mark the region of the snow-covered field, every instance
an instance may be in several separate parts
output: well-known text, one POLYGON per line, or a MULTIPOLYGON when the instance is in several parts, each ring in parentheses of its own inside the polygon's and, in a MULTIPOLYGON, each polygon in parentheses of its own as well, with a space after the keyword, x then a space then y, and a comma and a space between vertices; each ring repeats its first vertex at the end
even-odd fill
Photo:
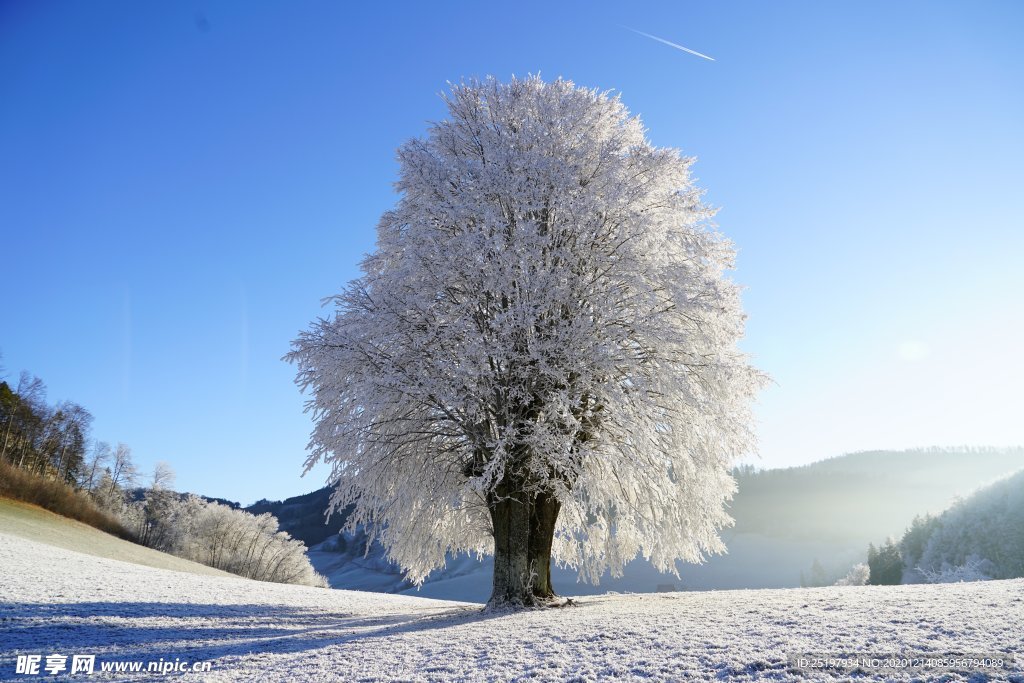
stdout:
MULTIPOLYGON (((65 655, 95 655, 95 673, 69 679, 160 680, 162 675, 100 673, 101 664, 117 662, 210 662, 210 672, 184 674, 184 680, 461 681, 552 680, 839 680, 844 678, 789 665, 789 654, 1000 654, 1009 658, 1024 651, 1024 584, 1022 580, 936 586, 871 587, 591 596, 558 610, 484 614, 478 605, 400 596, 260 583, 242 579, 176 572, 92 556, 0 533, 0 679, 34 680, 43 676, 15 674, 18 655, 65 655)), ((984 680, 978 670, 961 668, 945 675, 937 669, 909 673, 866 669, 858 680, 984 680)), ((1024 673, 1017 668, 997 672, 992 679, 1024 682, 1024 673)))

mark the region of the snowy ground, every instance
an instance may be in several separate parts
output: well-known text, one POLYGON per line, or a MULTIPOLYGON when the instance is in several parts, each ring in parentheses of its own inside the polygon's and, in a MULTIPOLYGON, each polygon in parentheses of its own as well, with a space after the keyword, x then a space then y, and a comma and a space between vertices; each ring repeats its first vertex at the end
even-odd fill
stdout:
MULTIPOLYGON (((701 592, 648 595, 593 596, 580 599, 578 606, 521 613, 482 614, 478 605, 400 596, 258 583, 242 579, 181 573, 92 556, 0 533, 0 680, 34 680, 43 677, 16 675, 16 655, 42 655, 96 655, 95 674, 70 676, 70 680, 162 680, 160 674, 102 674, 99 667, 114 662, 210 662, 210 672, 184 675, 184 680, 460 681, 553 680, 839 680, 843 678, 788 665, 789 654, 1014 654, 1024 652, 1024 584, 1023 580, 955 585, 701 592)), ((866 670, 857 680, 985 680, 976 670, 961 668, 946 675, 937 670, 912 673, 866 670)), ((1016 667, 991 678, 1024 682, 1024 674, 1016 667)))

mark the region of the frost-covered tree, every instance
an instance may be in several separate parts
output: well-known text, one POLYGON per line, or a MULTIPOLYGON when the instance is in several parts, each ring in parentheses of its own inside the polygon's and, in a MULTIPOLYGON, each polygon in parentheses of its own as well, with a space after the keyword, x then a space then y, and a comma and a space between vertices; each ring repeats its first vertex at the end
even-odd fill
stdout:
POLYGON ((596 581, 606 569, 616 574, 640 552, 659 569, 675 571, 676 560, 695 562, 724 549, 716 530, 730 522, 723 505, 734 491, 730 462, 753 448, 749 404, 762 379, 736 347, 744 329, 738 287, 724 275, 733 266, 734 248, 714 229, 689 172, 692 159, 652 145, 617 96, 533 77, 504 83, 491 79, 458 84, 445 98, 450 116, 399 149, 398 205, 379 220, 377 249, 362 262, 363 275, 331 300, 337 310, 297 338, 287 358, 298 365, 297 382, 308 393, 315 423, 306 470, 322 459, 333 464, 332 510, 354 505, 347 527, 364 526, 415 583, 443 564, 447 553, 495 554, 492 604, 535 604, 551 600, 550 558, 577 568, 583 578, 596 581))
POLYGON ((835 582, 834 586, 862 586, 868 583, 870 576, 870 567, 865 563, 858 563, 852 567, 850 571, 846 575, 835 582))
POLYGON ((153 489, 163 490, 171 488, 174 484, 176 477, 174 470, 167 461, 158 461, 154 467, 150 483, 150 488, 153 489))
POLYGON ((132 487, 138 479, 138 470, 132 458, 131 449, 125 444, 119 442, 112 456, 112 463, 108 470, 108 495, 113 496, 118 488, 127 489, 132 487))
POLYGON ((101 441, 94 441, 91 451, 91 455, 82 469, 79 481, 79 486, 86 491, 93 492, 97 484, 107 462, 111 458, 112 450, 109 443, 101 441))
POLYGON ((256 580, 328 587, 324 578, 315 572, 307 557, 305 544, 279 529, 277 519, 268 513, 256 516, 244 511, 213 502, 206 502, 196 505, 193 501, 190 508, 193 517, 188 522, 191 534, 179 538, 180 547, 179 554, 202 563, 256 580))

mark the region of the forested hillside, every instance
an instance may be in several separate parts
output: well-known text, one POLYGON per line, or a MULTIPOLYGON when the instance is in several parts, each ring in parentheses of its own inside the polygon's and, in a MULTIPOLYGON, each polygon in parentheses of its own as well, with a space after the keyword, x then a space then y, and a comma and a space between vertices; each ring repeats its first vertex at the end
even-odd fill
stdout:
POLYGON ((244 509, 252 514, 257 515, 271 512, 278 520, 282 529, 286 531, 294 538, 302 540, 309 548, 337 534, 344 523, 346 515, 342 513, 336 513, 328 520, 326 516, 331 492, 330 487, 324 487, 309 493, 279 501, 261 500, 244 509))
POLYGON ((1014 475, 1004 478, 958 502, 937 516, 928 515, 916 518, 900 542, 900 549, 907 571, 903 579, 933 582, 1024 577, 1024 469, 1014 475))

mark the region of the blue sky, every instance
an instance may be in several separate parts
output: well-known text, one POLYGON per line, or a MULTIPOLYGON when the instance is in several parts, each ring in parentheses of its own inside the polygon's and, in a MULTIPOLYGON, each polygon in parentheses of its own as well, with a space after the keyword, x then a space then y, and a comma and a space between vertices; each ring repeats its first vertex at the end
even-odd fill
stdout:
POLYGON ((26 368, 48 382, 50 400, 74 399, 95 413, 94 437, 129 443, 143 468, 165 459, 178 471, 178 488, 249 502, 298 494, 322 485, 324 469, 299 479, 310 422, 283 356, 296 333, 322 312, 319 302, 357 275, 357 262, 373 245, 376 220, 394 201, 395 148, 445 114, 438 93, 462 77, 535 73, 620 92, 629 109, 642 116, 654 142, 698 157, 695 173, 719 213, 718 224, 740 249, 736 279, 747 288, 748 334, 742 345, 775 381, 758 403, 762 466, 783 466, 867 448, 1023 444, 1024 251, 1024 5, 1014 2, 778 2, 563 3, 377 4, 176 2, 11 2, 0 5, 0 248, 4 272, 0 346, 9 380, 26 368), (715 57, 709 62, 636 34, 629 26, 715 57))

